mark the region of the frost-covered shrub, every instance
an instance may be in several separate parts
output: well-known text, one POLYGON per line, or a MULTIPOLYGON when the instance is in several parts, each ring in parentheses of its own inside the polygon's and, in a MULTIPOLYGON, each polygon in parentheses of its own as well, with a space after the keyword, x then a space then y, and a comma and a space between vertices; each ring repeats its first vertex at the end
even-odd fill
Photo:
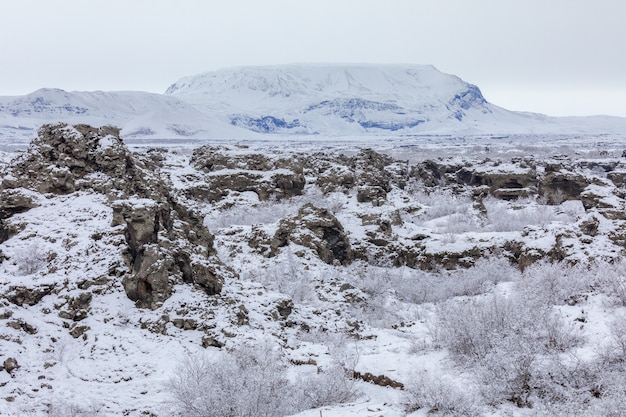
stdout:
POLYGON ((274 353, 266 348, 255 351, 250 348, 245 348, 225 356, 214 362, 201 355, 189 357, 180 364, 175 376, 169 381, 169 388, 174 399, 174 404, 183 417, 276 417, 290 414, 296 410, 295 404, 290 401, 293 397, 285 363, 274 353))
POLYGON ((30 275, 42 269, 47 263, 46 259, 47 255, 42 247, 39 243, 32 243, 13 256, 13 261, 17 266, 19 274, 26 275, 30 275))
POLYGON ((496 199, 492 197, 488 197, 482 201, 487 211, 487 221, 489 229, 497 232, 520 231, 529 225, 542 226, 557 220, 570 221, 569 217, 564 215, 557 215, 554 207, 535 203, 530 200, 521 201, 516 203, 514 208, 509 202, 496 199))
POLYGON ((614 367, 619 364, 626 372, 626 315, 622 314, 617 314, 609 325, 609 337, 607 341, 598 348, 600 358, 604 364, 614 367))
POLYGON ((466 388, 461 388, 459 384, 440 376, 434 376, 425 371, 422 371, 413 376, 410 382, 406 384, 403 399, 404 407, 407 412, 412 412, 421 409, 428 409, 428 415, 447 416, 472 417, 479 415, 477 405, 477 397, 475 393, 468 392, 466 388))
POLYGON ((63 400, 56 400, 47 406, 46 415, 50 417, 95 417, 103 414, 101 410, 105 407, 101 404, 79 405, 63 400))
POLYGON ((481 224, 477 221, 477 217, 466 212, 464 213, 455 213, 442 217, 438 218, 434 225, 434 232, 448 235, 448 241, 451 243, 455 242, 456 238, 454 235, 479 230, 482 228, 481 224))
POLYGON ((552 262, 545 260, 533 264, 525 269, 518 282, 516 288, 522 296, 535 303, 551 306, 558 305, 563 305, 567 303, 575 303, 577 298, 591 291, 596 284, 597 280, 596 276, 585 267, 581 265, 575 265, 564 262, 552 262))
POLYGON ((303 267, 298 258, 288 250, 284 250, 282 254, 275 258, 276 261, 263 268, 257 268, 249 270, 241 274, 242 278, 251 280, 262 284, 269 289, 287 295, 296 303, 310 303, 316 300, 313 281, 317 278, 314 272, 303 267))
POLYGON ((214 231, 217 229, 238 225, 268 224, 277 222, 283 218, 293 215, 297 212, 299 205, 293 201, 289 200, 281 201, 268 200, 268 201, 259 202, 249 205, 235 205, 223 211, 208 216, 205 220, 205 224, 209 230, 214 231))
POLYGON ((626 275, 619 274, 615 274, 610 280, 605 278, 605 288, 608 294, 616 299, 622 306, 626 306, 626 275))
POLYGON ((336 192, 324 194, 317 188, 313 188, 303 195, 277 201, 271 198, 266 201, 258 201, 257 197, 252 197, 245 203, 238 203, 224 210, 210 214, 205 218, 205 224, 210 230, 214 231, 218 229, 238 225, 248 225, 269 224, 277 222, 286 217, 297 214, 299 208, 308 203, 311 203, 317 207, 328 209, 331 213, 336 214, 342 209, 347 201, 348 197, 342 193, 336 192))
POLYGON ((455 356, 471 361, 481 360, 493 350, 505 350, 510 347, 526 344, 531 351, 538 353, 554 351, 561 352, 579 344, 581 339, 574 327, 563 323, 562 319, 550 308, 535 304, 520 296, 506 297, 492 294, 478 299, 451 300, 438 306, 437 311, 438 338, 455 356))
POLYGON ((455 271, 451 275, 450 290, 450 294, 448 298, 452 296, 472 296, 487 292, 491 288, 501 282, 518 281, 520 273, 518 268, 514 266, 505 258, 495 256, 479 258, 472 267, 455 271))
POLYGON ((318 187, 311 187, 304 195, 299 198, 300 205, 310 203, 317 207, 324 208, 326 209, 334 215, 341 211, 347 202, 349 197, 345 194, 341 192, 333 192, 325 193, 318 187))
POLYGON ((624 370, 595 359, 582 360, 575 355, 565 355, 544 357, 537 367, 532 381, 533 393, 533 408, 538 411, 536 416, 623 416, 626 409, 626 393, 623 388, 626 384, 626 374, 624 370))
POLYGON ((338 361, 307 380, 289 381, 287 362, 270 348, 261 346, 256 349, 246 347, 224 355, 217 360, 210 360, 203 355, 189 356, 179 366, 174 377, 167 383, 172 396, 175 409, 184 417, 278 417, 295 413, 305 409, 348 401, 354 397, 353 381, 342 362, 338 361))
POLYGON ((626 306, 626 261, 620 260, 612 263, 606 262, 600 262, 593 266, 590 273, 595 276, 601 290, 614 299, 616 303, 622 306, 626 306))
POLYGON ((521 407, 532 406, 531 397, 545 390, 536 381, 543 379, 542 361, 547 356, 564 352, 580 344, 581 340, 573 327, 567 325, 548 307, 533 303, 525 298, 513 296, 507 298, 499 295, 488 295, 479 299, 461 300, 454 300, 441 304, 437 310, 436 332, 432 335, 442 346, 447 348, 458 361, 472 365, 485 385, 483 396, 491 403, 497 403, 501 401, 511 401, 521 407))
POLYGON ((414 222, 430 220, 453 215, 466 215, 472 209, 473 201, 469 196, 461 194, 456 194, 448 189, 436 189, 426 192, 422 187, 416 186, 407 188, 411 196, 415 201, 424 206, 425 210, 421 212, 418 217, 413 219, 414 222))
POLYGON ((470 268, 449 272, 436 273, 406 268, 390 268, 378 267, 369 265, 365 267, 361 265, 354 268, 352 283, 370 296, 367 302, 376 303, 382 306, 389 294, 403 302, 416 304, 441 302, 456 296, 468 296, 480 294, 487 292, 496 284, 506 281, 515 281, 519 279, 519 270, 511 264, 508 260, 494 256, 480 259, 470 268))
POLYGON ((475 361, 483 359, 489 352, 497 347, 501 337, 505 337, 506 333, 513 333, 517 327, 524 331, 523 323, 516 316, 515 307, 511 301, 501 296, 490 296, 486 299, 473 299, 457 301, 451 301, 441 304, 437 308, 437 339, 457 357, 469 361, 475 361))
POLYGON ((316 408, 329 405, 344 403, 352 400, 356 397, 355 381, 352 377, 353 369, 346 369, 344 364, 336 362, 327 367, 318 369, 314 374, 305 376, 298 381, 296 393, 300 394, 299 409, 305 409, 316 408))

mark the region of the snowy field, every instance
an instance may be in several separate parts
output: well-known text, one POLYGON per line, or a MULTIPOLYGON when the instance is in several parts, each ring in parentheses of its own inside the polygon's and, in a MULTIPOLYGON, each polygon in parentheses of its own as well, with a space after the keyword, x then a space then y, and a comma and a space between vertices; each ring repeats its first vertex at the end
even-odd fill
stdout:
MULTIPOLYGON (((111 195, 83 186, 61 195, 23 187, 2 189, 0 235, 0 375, 0 416, 296 416, 301 417, 504 416, 626 416, 626 278, 623 257, 626 244, 625 184, 618 181, 626 167, 624 138, 614 135, 596 137, 548 136, 469 137, 429 136, 382 138, 272 137, 266 140, 129 140, 124 143, 140 161, 156 161, 150 175, 165 183, 178 203, 197 211, 214 237, 215 254, 238 278, 225 280, 220 295, 210 295, 173 276, 171 295, 155 308, 137 308, 127 295, 122 281, 130 272, 124 231, 115 222, 111 195), (264 187, 280 175, 301 174, 306 183, 293 195, 242 187, 233 179, 244 174, 264 187), (545 181, 556 171, 560 184, 577 184, 579 191, 521 184, 530 175, 545 181), (8 215, 7 192, 15 189, 34 206, 8 215), (494 188, 486 178, 516 178, 515 198, 503 198, 513 187, 494 188), (426 161, 434 161, 443 174, 433 185, 426 182, 426 161), (219 159, 223 167, 208 166, 203 158, 219 159), (336 240, 345 237, 350 247, 337 249, 336 240), (253 157, 270 168, 251 168, 253 157), (319 235, 332 226, 339 236, 319 235), (467 182, 458 172, 473 174, 467 182)), ((28 145, 4 140, 0 145, 0 172, 4 181, 12 181, 14 160, 28 145)), ((112 184, 103 174, 94 174, 81 181, 112 184)))

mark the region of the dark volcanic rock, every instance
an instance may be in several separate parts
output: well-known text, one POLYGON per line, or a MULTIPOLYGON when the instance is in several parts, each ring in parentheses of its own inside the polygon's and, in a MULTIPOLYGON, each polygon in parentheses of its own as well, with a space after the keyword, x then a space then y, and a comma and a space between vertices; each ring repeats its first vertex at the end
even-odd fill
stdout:
MULTIPOLYGON (((33 208, 38 206, 33 197, 23 188, 12 189, 6 189, 2 186, 0 186, 0 220, 8 218, 15 214, 25 212, 33 208)), ((5 182, 12 182, 9 180, 5 182)))
MULTIPOLYGON (((37 205, 32 193, 66 194, 81 190, 105 194, 111 203, 114 216, 112 226, 125 236, 127 247, 123 252, 130 272, 122 280, 128 296, 140 307, 155 308, 170 296, 172 287, 178 281, 190 283, 210 294, 220 293, 224 278, 235 275, 219 261, 213 248, 213 238, 198 215, 177 201, 170 188, 160 177, 157 170, 162 161, 155 152, 143 156, 131 153, 119 136, 119 129, 109 126, 97 128, 85 125, 71 126, 62 123, 42 126, 39 130, 39 137, 33 141, 27 152, 12 162, 3 178, 0 194, 0 239, 8 239, 10 232, 2 220, 16 213, 23 212, 37 205)), ((15 304, 35 304, 43 295, 17 289, 8 297, 15 304)), ((77 307, 65 312, 75 320, 84 318, 87 309, 77 307)))
POLYGON ((384 169, 395 161, 391 157, 378 153, 370 149, 363 149, 354 158, 354 168, 357 178, 357 185, 365 187, 378 187, 386 192, 391 191, 391 182, 389 173, 384 169))
POLYGON ((66 194, 93 184, 79 184, 78 182, 93 173, 103 173, 115 180, 113 186, 121 187, 120 181, 132 176, 132 163, 130 153, 119 137, 119 129, 111 126, 96 128, 86 125, 69 126, 63 123, 51 125, 44 125, 39 130, 37 139, 33 140, 29 149, 21 158, 12 164, 13 175, 3 182, 3 188, 16 188, 20 186, 43 193, 66 194))
POLYGON ((24 304, 32 306, 37 304, 45 296, 51 294, 55 287, 51 285, 45 285, 47 286, 42 286, 30 288, 23 286, 11 286, 7 295, 4 296, 12 303, 19 306, 23 306, 24 304))
POLYGON ((5 360, 3 364, 4 370, 10 374, 11 374, 16 370, 19 368, 19 364, 15 358, 10 357, 5 360))
POLYGON ((224 149, 207 146, 203 146, 195 150, 189 162, 197 169, 208 174, 203 177, 204 184, 194 186, 188 189, 187 194, 188 198, 199 198, 210 202, 219 201, 232 192, 256 192, 260 201, 265 201, 271 198, 280 199, 289 198, 301 194, 306 182, 303 172, 303 165, 292 159, 273 159, 265 155, 252 153, 236 154, 230 154, 224 149))
POLYGON ((127 260, 132 273, 123 279, 124 287, 129 297, 141 307, 155 307, 170 297, 173 284, 178 280, 196 285, 210 295, 220 293, 224 277, 235 276, 217 258, 213 245, 213 237, 204 226, 201 219, 194 213, 181 205, 167 200, 158 202, 153 200, 142 199, 117 201, 113 206, 114 214, 113 225, 125 225, 125 235, 128 245, 127 260))
POLYGON ((272 254, 277 254, 279 248, 283 247, 292 242, 315 250, 320 259, 329 264, 338 263, 346 265, 353 260, 352 250, 348 239, 341 224, 328 210, 316 207, 309 203, 303 206, 296 216, 282 220, 271 243, 272 254))

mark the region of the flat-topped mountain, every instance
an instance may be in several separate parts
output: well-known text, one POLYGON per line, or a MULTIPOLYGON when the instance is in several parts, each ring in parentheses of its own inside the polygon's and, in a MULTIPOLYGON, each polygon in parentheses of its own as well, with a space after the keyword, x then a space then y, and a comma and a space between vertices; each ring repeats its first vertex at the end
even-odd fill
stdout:
POLYGON ((489 117, 501 110, 486 102, 478 87, 467 83, 455 76, 443 74, 432 66, 330 65, 294 65, 288 66, 236 68, 207 73, 183 78, 168 88, 166 94, 182 99, 208 111, 226 112, 232 124, 251 130, 266 133, 291 131, 300 133, 345 134, 374 133, 382 131, 417 131, 441 127, 431 125, 443 123, 449 130, 465 125, 464 119, 469 121, 489 117))

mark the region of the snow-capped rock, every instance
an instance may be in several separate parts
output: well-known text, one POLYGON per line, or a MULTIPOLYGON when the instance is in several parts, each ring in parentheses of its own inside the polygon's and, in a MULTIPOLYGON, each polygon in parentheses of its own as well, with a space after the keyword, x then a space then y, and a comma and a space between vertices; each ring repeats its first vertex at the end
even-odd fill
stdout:
POLYGON ((170 193, 167 186, 154 171, 159 168, 149 159, 143 160, 132 155, 119 137, 119 129, 109 126, 96 128, 86 125, 55 124, 41 126, 37 140, 33 141, 28 151, 13 161, 0 184, 0 221, 9 220, 13 214, 27 211, 37 205, 26 195, 31 194, 41 199, 42 194, 62 196, 77 192, 98 193, 104 195, 112 210, 112 220, 108 228, 115 228, 124 237, 127 247, 123 252, 128 269, 123 282, 128 297, 142 307, 153 308, 170 297, 174 283, 170 277, 177 276, 181 282, 194 284, 209 294, 220 293, 224 275, 232 275, 217 259, 212 237, 193 210, 180 204, 170 193))

